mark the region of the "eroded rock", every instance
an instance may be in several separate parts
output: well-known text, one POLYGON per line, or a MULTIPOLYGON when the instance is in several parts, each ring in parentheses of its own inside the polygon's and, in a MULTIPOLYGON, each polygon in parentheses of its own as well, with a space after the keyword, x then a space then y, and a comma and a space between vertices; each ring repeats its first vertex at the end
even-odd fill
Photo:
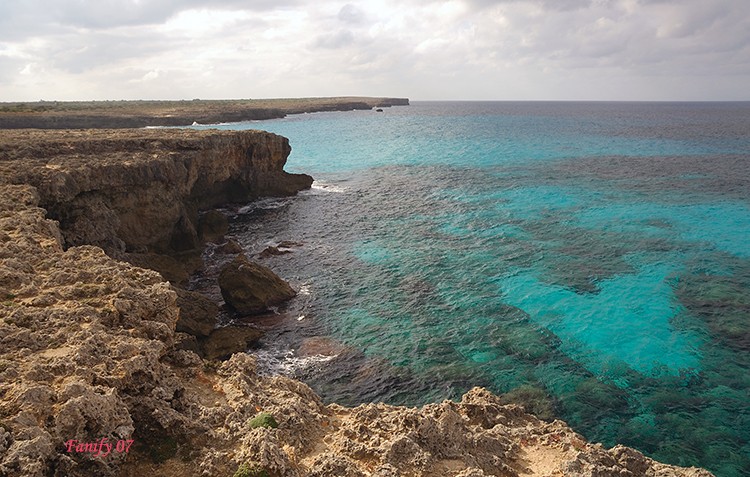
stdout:
POLYGON ((257 263, 249 261, 244 255, 239 255, 222 269, 219 275, 219 284, 223 298, 227 304, 239 313, 250 314, 256 314, 264 312, 270 307, 278 305, 294 297, 296 293, 289 284, 279 277, 268 268, 257 263))
POLYGON ((216 248, 216 252, 222 254, 238 254, 243 252, 242 246, 234 240, 230 239, 220 245, 216 248))
MULTIPOLYGON (((162 254, 195 249, 200 245, 198 212, 231 202, 244 202, 266 195, 291 195, 312 185, 312 177, 302 174, 289 174, 282 169, 291 150, 287 138, 260 131, 214 131, 140 129, 130 130, 2 131, 4 147, 0 150, 0 174, 4 182, 34 185, 39 193, 39 202, 60 225, 65 247, 87 244, 99 245, 112 256, 123 251, 141 253, 153 252, 162 254)), ((208 236, 221 231, 223 227, 215 213, 207 211, 208 219, 203 228, 208 236)))
POLYGON ((259 330, 254 328, 242 326, 227 326, 216 329, 205 339, 200 342, 203 358, 210 360, 226 358, 235 353, 241 353, 246 351, 259 340, 263 333, 259 330))
POLYGON ((216 327, 218 319, 219 307, 212 300, 197 292, 189 291, 177 288, 173 288, 177 296, 176 303, 180 310, 179 318, 176 324, 176 331, 187 333, 197 337, 208 337, 216 327))

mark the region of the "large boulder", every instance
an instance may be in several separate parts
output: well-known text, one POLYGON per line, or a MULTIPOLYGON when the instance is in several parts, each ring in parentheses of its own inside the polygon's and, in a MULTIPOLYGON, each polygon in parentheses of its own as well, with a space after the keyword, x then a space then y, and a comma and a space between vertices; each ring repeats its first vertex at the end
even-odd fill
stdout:
POLYGON ((249 261, 244 255, 240 254, 222 269, 219 276, 219 284, 223 298, 228 305, 239 313, 248 314, 257 314, 266 311, 269 307, 278 305, 295 296, 296 293, 289 284, 268 268, 257 263, 249 261))

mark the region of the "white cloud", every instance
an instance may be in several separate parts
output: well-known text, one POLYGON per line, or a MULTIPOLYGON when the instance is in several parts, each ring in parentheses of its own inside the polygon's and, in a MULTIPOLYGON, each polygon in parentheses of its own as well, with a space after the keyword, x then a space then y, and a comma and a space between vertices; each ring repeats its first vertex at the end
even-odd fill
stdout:
POLYGON ((137 1, 133 0, 31 0, 0 3, 0 100, 53 99, 176 98, 314 96, 348 94, 409 96, 414 99, 749 99, 746 86, 750 81, 750 3, 745 0, 468 0, 378 0, 345 2, 328 0, 305 4, 297 0, 221 0, 209 3, 192 0, 137 1))

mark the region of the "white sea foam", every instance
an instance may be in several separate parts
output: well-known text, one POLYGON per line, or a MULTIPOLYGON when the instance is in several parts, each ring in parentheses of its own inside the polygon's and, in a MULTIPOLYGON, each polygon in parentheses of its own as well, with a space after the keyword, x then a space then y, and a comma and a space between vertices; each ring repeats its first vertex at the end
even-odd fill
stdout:
POLYGON ((315 180, 311 186, 311 189, 316 192, 337 193, 343 193, 349 190, 349 188, 335 185, 331 184, 322 183, 315 180))
POLYGON ((280 375, 292 377, 297 376, 306 370, 318 365, 329 362, 337 356, 313 355, 312 356, 300 357, 294 355, 294 351, 290 349, 283 349, 277 346, 273 346, 252 352, 256 360, 258 373, 262 375, 280 375))

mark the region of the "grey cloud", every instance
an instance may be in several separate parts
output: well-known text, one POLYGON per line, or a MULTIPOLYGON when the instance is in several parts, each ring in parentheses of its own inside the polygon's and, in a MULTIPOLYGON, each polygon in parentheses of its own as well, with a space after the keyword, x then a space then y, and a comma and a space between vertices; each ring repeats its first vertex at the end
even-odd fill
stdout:
POLYGON ((208 3, 203 0, 164 0, 160 1, 136 0, 27 0, 3 2, 0 6, 0 40, 18 39, 46 33, 74 28, 103 29, 124 26, 149 25, 160 24, 182 11, 196 8, 262 11, 291 7, 300 4, 301 0, 216 0, 208 3))
POLYGON ((53 44, 44 54, 55 68, 72 73, 81 73, 104 65, 117 63, 123 60, 151 56, 178 46, 177 42, 156 34, 141 34, 137 36, 129 36, 106 33, 95 33, 83 36, 73 35, 64 37, 61 42, 53 44))
POLYGON ((204 0, 165 0, 156 2, 152 1, 120 0, 65 0, 55 2, 58 11, 56 17, 60 19, 66 24, 94 28, 104 28, 116 26, 129 25, 159 24, 182 11, 194 8, 219 9, 229 9, 261 11, 286 7, 298 4, 299 0, 214 0, 209 3, 204 0))
POLYGON ((468 0, 469 4, 476 7, 484 8, 498 5, 516 3, 514 4, 522 3, 538 5, 546 9, 562 11, 579 9, 588 7, 592 4, 592 0, 468 0))
POLYGON ((349 45, 354 42, 354 36, 350 30, 339 30, 338 32, 318 36, 314 42, 314 46, 322 48, 332 49, 341 48, 349 45))
POLYGON ((676 71, 680 73, 711 74, 719 70, 723 72, 747 72, 750 55, 750 2, 725 0, 713 2, 660 2, 641 0, 641 7, 634 9, 624 8, 624 2, 618 1, 603 2, 598 0, 588 8, 549 11, 543 16, 525 15, 521 9, 507 17, 511 23, 504 34, 495 39, 498 54, 508 54, 544 65, 562 69, 608 67, 637 71, 646 74, 650 71, 676 71), (733 61, 728 59, 732 55, 736 57, 733 61))
MULTIPOLYGON (((744 94, 750 69, 750 0, 460 0, 465 8, 441 8, 446 0, 385 1, 378 9, 352 0, 311 4, 296 0, 219 0, 211 3, 199 0, 100 0, 97 4, 90 0, 0 0, 0 78, 18 84, 31 77, 18 75, 31 62, 50 76, 41 91, 54 91, 59 77, 75 86, 80 79, 117 95, 126 90, 131 97, 182 94, 169 88, 178 76, 188 95, 246 96, 248 77, 258 78, 253 87, 272 95, 316 94, 356 84, 368 86, 361 93, 371 94, 383 84, 406 96, 409 88, 420 93, 424 84, 433 80, 441 85, 429 85, 432 97, 464 97, 469 90, 474 97, 498 95, 491 87, 502 81, 511 93, 530 96, 536 91, 548 98, 550 85, 574 86, 582 98, 591 87, 593 96, 606 97, 612 89, 599 88, 619 78, 624 85, 637 80, 640 89, 676 78, 697 91, 712 79, 734 85, 736 98, 744 94), (171 34, 152 26, 190 8, 252 11, 228 23, 222 14, 222 29, 201 31, 199 39, 181 30, 171 34), (280 64, 272 81, 262 80, 270 75, 247 72, 273 54, 280 64), (5 45, 27 56, 23 59, 1 56, 5 45), (264 15, 272 10, 293 11, 293 15, 264 15), (158 73, 141 81, 152 69, 158 73), (44 41, 25 41, 33 37, 44 41)), ((557 89, 556 97, 565 98, 565 89, 557 89)))
POLYGON ((675 25, 671 30, 669 36, 679 38, 683 38, 698 35, 715 25, 726 23, 732 23, 732 19, 726 17, 732 14, 732 9, 729 4, 718 2, 704 2, 706 3, 695 4, 687 8, 683 8, 676 12, 675 25))
POLYGON ((364 12, 355 6, 351 4, 345 4, 339 11, 337 16, 339 20, 345 23, 357 24, 363 22, 365 18, 364 12))
POLYGON ((51 20, 69 26, 98 29, 105 28, 145 24, 158 24, 180 11, 184 4, 175 1, 157 2, 136 2, 128 0, 102 0, 90 2, 71 0, 65 0, 56 2, 48 7, 51 20))

